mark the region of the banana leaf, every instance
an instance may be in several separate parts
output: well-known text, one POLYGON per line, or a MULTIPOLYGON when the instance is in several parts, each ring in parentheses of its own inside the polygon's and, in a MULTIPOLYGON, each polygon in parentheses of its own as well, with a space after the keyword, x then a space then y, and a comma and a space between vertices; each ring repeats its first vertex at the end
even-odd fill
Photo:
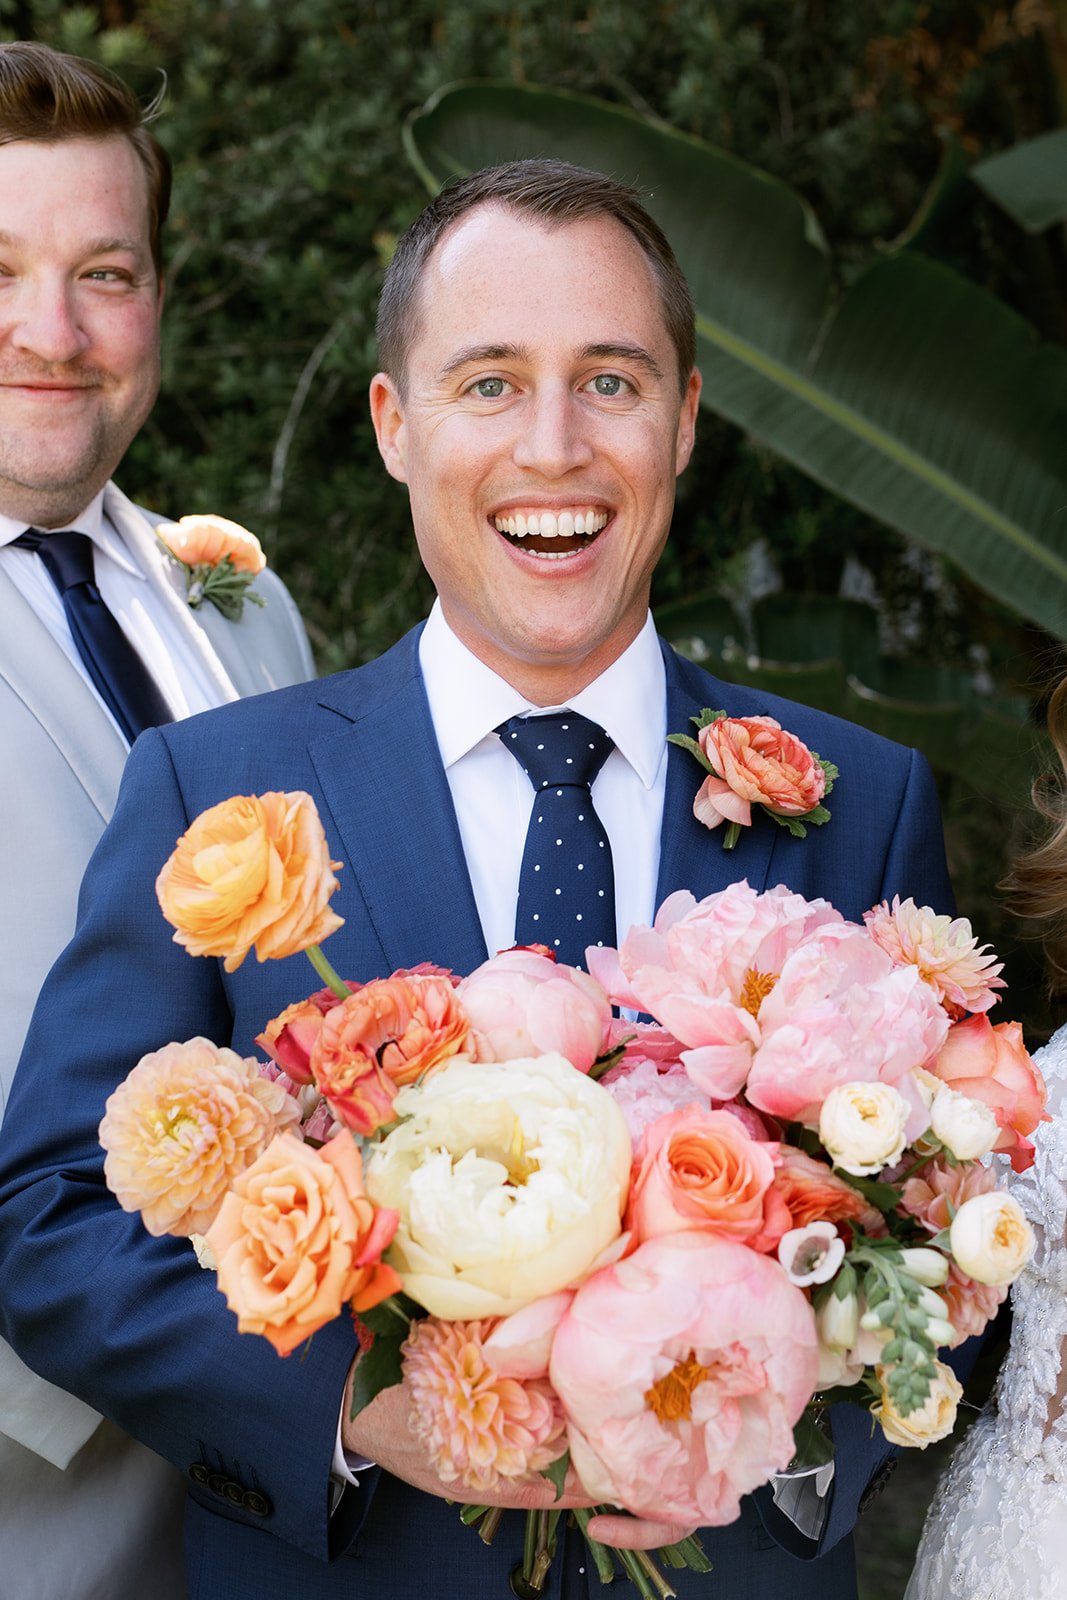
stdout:
POLYGON ((1029 234, 1039 234, 1055 223, 1067 220, 1067 129, 1060 129, 1031 140, 1026 140, 971 167, 971 176, 984 192, 1029 234))

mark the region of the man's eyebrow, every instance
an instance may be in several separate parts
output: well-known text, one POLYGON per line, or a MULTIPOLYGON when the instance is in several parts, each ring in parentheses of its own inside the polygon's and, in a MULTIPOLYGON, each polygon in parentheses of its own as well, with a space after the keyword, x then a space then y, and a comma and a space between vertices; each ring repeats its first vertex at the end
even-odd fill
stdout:
POLYGON ((639 345, 622 342, 611 342, 587 345, 581 352, 582 359, 603 360, 615 360, 640 366, 654 379, 662 379, 663 375, 661 368, 649 351, 639 345))
POLYGON ((472 365, 510 361, 528 363, 531 359, 531 355, 527 347, 511 344, 485 344, 462 347, 438 372, 438 379, 446 379, 462 368, 472 365))
MULTIPOLYGON (((125 236, 107 236, 84 241, 79 247, 83 257, 125 252, 138 255, 146 253, 144 241, 135 237, 125 236)), ((26 243, 25 237, 0 228, 0 245, 22 245, 26 243)))
MULTIPOLYGON (((531 363, 532 355, 528 347, 512 344, 484 344, 464 347, 457 352, 438 373, 439 380, 446 379, 464 367, 486 363, 510 362, 531 363)), ((578 352, 577 359, 581 361, 596 360, 621 361, 640 366, 654 379, 661 380, 663 376, 662 369, 648 350, 637 344, 613 341, 587 345, 578 352)))

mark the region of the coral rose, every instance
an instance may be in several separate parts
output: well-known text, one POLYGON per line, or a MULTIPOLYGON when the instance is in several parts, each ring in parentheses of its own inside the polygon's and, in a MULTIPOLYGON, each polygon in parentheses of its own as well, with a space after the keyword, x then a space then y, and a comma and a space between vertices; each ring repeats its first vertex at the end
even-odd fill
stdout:
POLYGON ((676 1110, 649 1125, 635 1151, 634 1169, 624 1227, 633 1232, 637 1243, 668 1232, 706 1231, 766 1250, 772 1249, 792 1222, 787 1208, 773 1188, 777 1144, 761 1143, 751 1138, 739 1119, 726 1111, 710 1111, 691 1106, 676 1110))
POLYGON ((157 534, 173 556, 188 566, 204 565, 215 568, 228 556, 235 571, 256 575, 266 567, 266 559, 258 538, 239 524, 213 514, 185 515, 176 522, 158 525, 157 534))
POLYGON ((139 1211, 149 1233, 184 1236, 205 1231, 215 1216, 229 1185, 256 1160, 278 1130, 299 1122, 300 1108, 279 1084, 261 1076, 257 1063, 199 1037, 146 1054, 108 1099, 98 1135, 105 1152, 104 1178, 126 1211, 139 1211))
POLYGON ((236 970, 254 945, 258 961, 288 956, 320 942, 344 923, 327 905, 339 882, 333 874, 341 865, 331 860, 314 800, 302 791, 230 798, 198 815, 156 878, 156 893, 165 917, 176 928, 174 939, 192 955, 224 957, 227 972, 236 970))
POLYGON ((393 1102, 397 1089, 427 1075, 465 1049, 469 1032, 467 1017, 449 978, 438 976, 401 976, 369 982, 327 1012, 310 1048, 310 1072, 338 1119, 361 1134, 368 1134, 393 1119, 393 1102))
POLYGON ((738 1517, 740 1499, 787 1465, 794 1452, 793 1427, 814 1391, 819 1366, 814 1318, 805 1293, 791 1284, 777 1262, 740 1244, 705 1234, 679 1233, 648 1240, 634 1254, 589 1278, 578 1290, 559 1323, 552 1343, 550 1376, 566 1410, 572 1461, 587 1492, 596 1500, 622 1505, 639 1516, 683 1524, 724 1525, 738 1517))
POLYGON ((815 1221, 826 1220, 840 1223, 854 1218, 869 1233, 885 1232, 882 1215, 864 1199, 858 1190, 834 1173, 830 1166, 789 1145, 780 1144, 774 1186, 790 1213, 792 1228, 803 1228, 815 1221))
POLYGON ((699 730, 698 739, 702 752, 718 774, 705 779, 693 807, 696 818, 711 829, 726 821, 740 825, 751 824, 751 804, 760 804, 781 815, 799 817, 818 807, 826 791, 826 773, 807 746, 768 715, 746 718, 720 717, 699 730))
POLYGON ((996 990, 1006 987, 999 975, 1003 968, 988 946, 979 947, 968 920, 935 914, 931 907, 917 907, 911 898, 903 901, 896 895, 891 904, 883 902, 863 915, 869 933, 897 964, 914 964, 953 1016, 987 1011, 997 1000, 996 990))
POLYGON ((342 1132, 317 1151, 290 1134, 280 1134, 254 1164, 232 1186, 206 1239, 216 1258, 219 1286, 238 1319, 239 1331, 263 1334, 283 1357, 336 1316, 347 1302, 357 1311, 368 1309, 399 1289, 399 1278, 380 1258, 396 1230, 397 1213, 374 1207, 363 1189, 360 1152, 350 1134, 342 1132))
POLYGON ((1015 1172, 1023 1172, 1033 1164, 1034 1147, 1027 1137, 1042 1121, 1050 1120, 1046 1112, 1047 1092, 1043 1077, 1024 1046, 1021 1027, 1016 1021, 991 1025, 985 1015, 976 1015, 952 1026, 936 1058, 929 1063, 929 1071, 958 1092, 987 1105, 994 1111, 1001 1130, 994 1149, 1008 1153, 1015 1172))
POLYGON ((502 951, 478 968, 460 984, 458 993, 472 1030, 472 1059, 498 1061, 559 1053, 580 1071, 587 1072, 606 1047, 612 1020, 610 1004, 600 985, 585 972, 527 949, 502 951))
POLYGON ((460 1483, 467 1493, 491 1494, 507 1482, 544 1469, 566 1449, 563 1410, 546 1378, 525 1380, 501 1374, 489 1361, 482 1343, 494 1328, 494 1322, 443 1322, 433 1317, 416 1322, 403 1348, 405 1381, 411 1393, 411 1426, 442 1480, 460 1483))

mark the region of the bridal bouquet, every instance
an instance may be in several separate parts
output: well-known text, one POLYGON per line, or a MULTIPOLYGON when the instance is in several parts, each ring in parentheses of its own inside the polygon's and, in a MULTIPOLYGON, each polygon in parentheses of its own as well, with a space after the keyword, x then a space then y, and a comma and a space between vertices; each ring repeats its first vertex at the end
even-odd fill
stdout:
MULTIPOLYGON (((960 1385, 936 1353, 981 1329, 1030 1255, 1030 1229, 986 1157, 998 1150, 1020 1171, 1034 1158, 1028 1136, 1044 1116, 1045 1088, 1014 1023, 990 1024, 1001 969, 965 923, 895 899, 851 924, 827 902, 738 883, 700 902, 681 891, 614 950, 589 949, 589 973, 559 965, 540 947, 505 951, 462 979, 429 964, 363 983, 338 977, 319 946, 341 923, 328 904, 338 882, 313 801, 300 793, 233 798, 198 817, 160 873, 156 891, 179 944, 236 968, 253 947, 260 960, 305 950, 326 986, 265 1022, 261 1063, 197 1038, 146 1055, 110 1098, 100 1132, 108 1185, 153 1233, 199 1234, 241 1331, 261 1333, 285 1356, 341 1312, 355 1315, 362 1353, 355 1370, 354 1407, 403 1379, 413 1426, 443 1481, 488 1502, 507 1482, 541 1471, 560 1488, 569 1470, 590 1499, 676 1525, 723 1525, 738 1516, 740 1497, 785 1471, 817 1468, 833 1453, 819 1420, 827 1403, 844 1398, 867 1407, 893 1442, 923 1446, 951 1430, 960 1385)), ((560 1513, 531 1513, 523 1576, 532 1594, 544 1586, 560 1513)), ((591 1546, 605 1580, 619 1560, 646 1600, 673 1592, 650 1557, 591 1546)), ((660 1552, 669 1565, 708 1566, 695 1539, 660 1552)), ((463 1513, 490 1538, 500 1512, 479 1503, 463 1513)))

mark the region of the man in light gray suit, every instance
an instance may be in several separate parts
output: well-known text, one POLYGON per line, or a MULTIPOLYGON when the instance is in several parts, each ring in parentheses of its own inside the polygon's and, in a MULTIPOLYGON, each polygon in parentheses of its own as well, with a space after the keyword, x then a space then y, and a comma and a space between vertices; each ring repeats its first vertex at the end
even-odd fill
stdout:
MULTIPOLYGON (((32 43, 0 44, 0 746, 5 754, 0 793, 0 1108, 2 1114, 37 990, 74 928, 77 892, 84 867, 112 810, 129 744, 145 720, 168 720, 313 676, 306 636, 288 591, 269 571, 256 580, 266 607, 247 606, 234 622, 209 605, 190 610, 181 570, 157 543, 154 525, 109 479, 153 405, 159 382, 159 326, 163 295, 159 237, 169 201, 170 167, 130 90, 100 67, 32 43), (107 668, 119 682, 117 699, 71 604, 47 541, 61 532, 86 567, 91 604, 109 642, 121 634, 107 668), (141 681, 153 714, 130 723, 123 696, 132 678, 141 681)), ((179 1520, 184 1494, 179 1474, 86 1405, 35 1376, 0 1342, 0 1591, 7 1600, 178 1600, 183 1593, 179 1520)))

